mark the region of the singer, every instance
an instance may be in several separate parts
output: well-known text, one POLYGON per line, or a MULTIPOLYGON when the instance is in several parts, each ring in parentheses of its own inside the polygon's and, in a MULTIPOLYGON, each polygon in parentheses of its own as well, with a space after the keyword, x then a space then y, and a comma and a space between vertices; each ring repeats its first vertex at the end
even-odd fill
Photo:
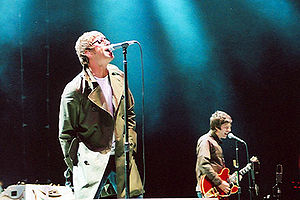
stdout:
MULTIPOLYGON (((103 34, 97 31, 85 32, 76 42, 75 48, 77 55, 82 66, 82 71, 70 82, 66 86, 61 97, 59 120, 59 139, 68 171, 72 171, 75 199, 123 198, 125 197, 124 182, 124 140, 123 136, 124 128, 124 100, 123 91, 124 85, 123 72, 110 63, 114 58, 114 54, 109 47, 110 42, 103 34)), ((142 198, 144 192, 134 156, 136 152, 137 144, 137 134, 135 130, 134 98, 129 90, 129 100, 128 121, 130 149, 130 197, 142 198)))
POLYGON ((232 120, 230 116, 226 113, 222 111, 217 111, 211 115, 210 120, 210 128, 209 132, 205 134, 198 139, 196 150, 197 158, 195 171, 196 171, 197 184, 196 189, 197 194, 199 198, 205 197, 204 196, 201 191, 200 178, 202 175, 206 175, 208 179, 212 182, 212 184, 216 186, 226 193, 230 192, 230 187, 228 183, 220 178, 218 175, 225 166, 225 163, 223 155, 222 147, 220 146, 222 143, 221 139, 225 139, 231 130, 231 126, 232 120))

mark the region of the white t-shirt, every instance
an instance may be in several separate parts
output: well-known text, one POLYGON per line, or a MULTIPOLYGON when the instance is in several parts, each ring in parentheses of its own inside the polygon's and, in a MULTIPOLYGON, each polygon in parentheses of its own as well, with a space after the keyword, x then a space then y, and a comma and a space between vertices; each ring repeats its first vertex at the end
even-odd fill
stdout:
POLYGON ((95 78, 100 86, 105 98, 106 102, 108 106, 108 110, 113 117, 113 112, 112 95, 112 89, 108 78, 108 74, 106 77, 102 78, 95 77, 95 78))
MULTIPOLYGON (((112 100, 112 89, 109 80, 108 75, 103 78, 101 78, 95 77, 95 78, 99 85, 100 86, 105 98, 108 108, 108 110, 113 117, 114 114, 112 100)), ((111 151, 111 155, 114 155, 115 153, 115 135, 113 132, 112 146, 111 151)))

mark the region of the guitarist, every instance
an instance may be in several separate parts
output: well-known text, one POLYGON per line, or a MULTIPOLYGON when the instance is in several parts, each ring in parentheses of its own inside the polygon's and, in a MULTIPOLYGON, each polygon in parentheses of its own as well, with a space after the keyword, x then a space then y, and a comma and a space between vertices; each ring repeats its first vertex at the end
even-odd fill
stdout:
POLYGON ((211 115, 210 120, 210 128, 209 132, 201 136, 198 140, 196 150, 197 157, 196 168, 195 170, 196 172, 197 183, 196 190, 198 197, 200 198, 204 197, 200 190, 199 180, 202 175, 206 175, 209 180, 216 186, 226 193, 230 192, 230 186, 227 182, 222 180, 218 175, 225 166, 225 161, 223 155, 222 147, 220 146, 222 143, 221 139, 225 139, 231 130, 231 126, 232 120, 230 116, 226 113, 222 111, 217 111, 211 115))

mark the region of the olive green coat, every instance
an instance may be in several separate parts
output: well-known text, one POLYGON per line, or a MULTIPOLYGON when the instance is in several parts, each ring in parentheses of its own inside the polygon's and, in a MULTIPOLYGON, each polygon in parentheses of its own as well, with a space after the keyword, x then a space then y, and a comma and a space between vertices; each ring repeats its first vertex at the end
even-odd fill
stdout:
MULTIPOLYGON (((107 107, 106 102, 100 87, 91 73, 89 69, 85 69, 70 82, 66 86, 62 95, 61 100, 59 119, 59 138, 65 161, 68 167, 73 173, 73 179, 75 198, 80 199, 86 198, 93 199, 103 175, 109 159, 112 143, 113 131, 115 135, 116 144, 115 149, 115 156, 117 180, 117 189, 118 197, 124 197, 125 193, 124 186, 124 164, 125 160, 124 147, 124 86, 123 72, 119 70, 116 66, 108 64, 108 68, 109 74, 109 79, 111 84, 113 95, 114 117, 109 113, 107 107)), ((134 105, 134 101, 131 93, 129 91, 129 103, 128 120, 130 151, 130 196, 140 195, 144 192, 139 173, 134 158, 132 154, 136 149, 137 136, 135 130, 135 115, 133 109, 134 105)))

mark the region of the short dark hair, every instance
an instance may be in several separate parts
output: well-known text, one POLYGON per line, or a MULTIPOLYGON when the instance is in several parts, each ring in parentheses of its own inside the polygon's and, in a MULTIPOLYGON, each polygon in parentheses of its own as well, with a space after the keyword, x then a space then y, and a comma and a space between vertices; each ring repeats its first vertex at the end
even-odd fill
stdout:
POLYGON ((210 118, 210 129, 212 130, 216 130, 216 128, 221 129, 221 125, 227 123, 232 123, 232 120, 230 116, 226 113, 222 111, 218 111, 218 110, 212 114, 210 118))

